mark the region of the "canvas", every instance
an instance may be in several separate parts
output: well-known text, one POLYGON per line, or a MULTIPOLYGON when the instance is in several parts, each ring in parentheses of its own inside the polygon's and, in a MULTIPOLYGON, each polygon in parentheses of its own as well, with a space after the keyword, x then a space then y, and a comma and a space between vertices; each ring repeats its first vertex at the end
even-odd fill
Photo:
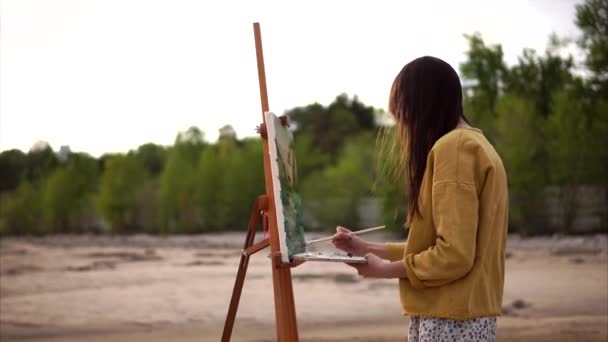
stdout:
POLYGON ((273 187, 281 252, 282 254, 283 262, 288 262, 295 254, 305 252, 304 228, 302 222, 302 204, 301 199, 297 191, 297 172, 294 148, 293 134, 287 127, 283 126, 280 120, 275 114, 268 112, 266 115, 266 121, 271 161, 271 171, 273 178, 273 187))
POLYGON ((289 128, 282 125, 281 121, 273 112, 266 112, 266 122, 274 196, 282 261, 287 263, 294 259, 305 260, 349 262, 356 263, 366 262, 365 258, 348 256, 335 253, 330 254, 314 253, 307 253, 302 218, 302 201, 297 191, 297 167, 293 135, 289 128))

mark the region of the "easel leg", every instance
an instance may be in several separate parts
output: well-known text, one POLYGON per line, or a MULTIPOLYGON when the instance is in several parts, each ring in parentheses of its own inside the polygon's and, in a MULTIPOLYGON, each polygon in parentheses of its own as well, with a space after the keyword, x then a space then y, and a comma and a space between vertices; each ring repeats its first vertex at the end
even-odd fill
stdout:
POLYGON ((273 258, 273 281, 275 297, 275 316, 277 328, 277 340, 282 341, 297 342, 299 340, 293 293, 291 274, 290 268, 285 267, 275 264, 276 258, 273 258))
POLYGON ((252 209, 248 225, 248 229, 235 282, 228 312, 222 336, 222 342, 229 342, 230 340, 243 286, 248 266, 250 254, 247 250, 253 244, 260 219, 260 213, 264 208, 265 200, 266 202, 265 196, 259 196, 256 200, 252 209))

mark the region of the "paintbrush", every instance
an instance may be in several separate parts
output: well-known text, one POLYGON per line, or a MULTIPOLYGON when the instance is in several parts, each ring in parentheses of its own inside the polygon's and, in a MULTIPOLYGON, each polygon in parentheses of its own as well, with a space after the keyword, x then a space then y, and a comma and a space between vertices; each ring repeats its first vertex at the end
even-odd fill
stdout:
MULTIPOLYGON (((386 227, 384 225, 382 226, 373 227, 356 231, 350 233, 349 235, 358 235, 378 230, 383 229, 386 227)), ((331 240, 336 236, 334 235, 328 237, 312 240, 305 242, 305 245, 309 245, 315 243, 327 241, 331 240)))

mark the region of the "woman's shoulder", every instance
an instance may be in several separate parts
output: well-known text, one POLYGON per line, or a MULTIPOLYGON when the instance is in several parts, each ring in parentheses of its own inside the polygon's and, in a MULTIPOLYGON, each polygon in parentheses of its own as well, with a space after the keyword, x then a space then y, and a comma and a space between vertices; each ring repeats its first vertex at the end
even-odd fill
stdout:
POLYGON ((474 128, 457 128, 442 136, 434 145, 432 149, 427 162, 432 164, 432 171, 434 175, 434 180, 441 181, 476 182, 476 178, 485 172, 480 172, 492 166, 495 152, 493 148, 483 134, 481 130, 474 128))
POLYGON ((466 128, 457 128, 447 133, 437 140, 437 142, 432 147, 431 151, 439 152, 454 153, 460 150, 463 146, 470 147, 477 145, 481 148, 487 141, 481 130, 473 127, 468 127, 466 128))

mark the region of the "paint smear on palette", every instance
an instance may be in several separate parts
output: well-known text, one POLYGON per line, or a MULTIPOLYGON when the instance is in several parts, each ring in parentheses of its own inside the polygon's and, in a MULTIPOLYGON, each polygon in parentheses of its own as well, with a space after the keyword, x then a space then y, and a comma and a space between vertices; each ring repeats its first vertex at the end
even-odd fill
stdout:
POLYGON ((278 168, 278 179, 280 186, 280 202, 277 203, 277 210, 282 210, 282 215, 277 216, 283 219, 283 227, 279 223, 279 229, 283 228, 285 235, 285 242, 290 260, 294 254, 305 252, 305 247, 304 230, 302 220, 302 202, 297 190, 297 167, 295 155, 293 136, 289 130, 281 124, 277 117, 273 115, 274 127, 274 134, 276 150, 276 160, 278 168))

